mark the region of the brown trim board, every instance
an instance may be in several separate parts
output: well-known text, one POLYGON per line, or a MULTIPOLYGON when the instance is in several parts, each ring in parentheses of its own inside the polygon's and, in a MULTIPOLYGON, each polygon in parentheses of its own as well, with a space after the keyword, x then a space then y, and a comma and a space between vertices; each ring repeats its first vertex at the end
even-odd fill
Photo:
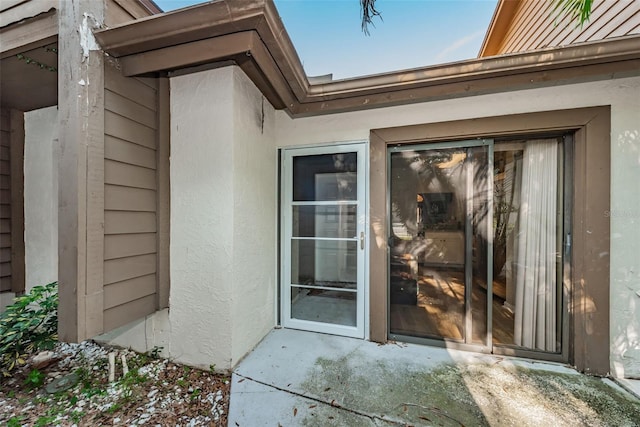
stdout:
POLYGON ((170 281, 170 178, 170 86, 168 78, 158 78, 158 128, 157 133, 158 143, 156 153, 157 168, 156 172, 157 186, 157 206, 156 210, 157 232, 157 309, 169 307, 170 281))
POLYGON ((540 86, 619 77, 640 74, 640 36, 629 36, 612 39, 464 61, 311 85, 276 10, 272 0, 252 0, 245 2, 221 0, 147 18, 94 33, 105 52, 120 59, 126 76, 166 72, 203 64, 232 61, 241 67, 276 108, 285 110, 293 117, 309 116, 449 98, 508 91, 540 86))
POLYGON ((60 2, 59 17, 59 63, 64 65, 64 70, 58 73, 59 137, 60 144, 59 169, 58 273, 59 277, 59 309, 58 326, 60 339, 69 342, 78 342, 95 336, 103 332, 104 218, 104 58, 103 52, 91 50, 88 58, 83 57, 78 29, 85 13, 91 14, 101 23, 104 15, 104 2, 89 0, 78 0, 74 2, 60 2), (80 79, 91 84, 79 85, 80 79))
POLYGON ((125 76, 147 75, 151 73, 169 71, 232 59, 234 63, 240 65, 248 76, 262 88, 265 96, 275 108, 283 109, 288 105, 294 105, 294 98, 285 79, 277 70, 277 66, 262 43, 256 31, 244 31, 223 36, 186 43, 178 46, 172 46, 121 58, 120 62, 125 76))
POLYGON ((58 7, 58 0, 31 0, 2 10, 0 13, 0 27, 4 27, 36 16, 49 11, 58 7))
POLYGON ((387 309, 387 237, 389 233, 385 219, 387 214, 387 147, 391 145, 436 142, 487 137, 542 133, 554 131, 574 131, 573 238, 571 267, 572 279, 570 308, 571 328, 569 359, 579 370, 603 376, 609 373, 609 257, 600 255, 610 253, 609 219, 605 214, 610 205, 610 107, 587 108, 541 112, 371 130, 370 136, 371 240, 370 247, 370 336, 373 341, 386 342, 388 334, 387 309))
POLYGON ((58 17, 56 11, 52 10, 44 14, 39 15, 26 21, 17 23, 0 29, 0 39, 3 41, 0 44, 0 59, 1 59, 39 47, 57 42, 58 26, 58 17))

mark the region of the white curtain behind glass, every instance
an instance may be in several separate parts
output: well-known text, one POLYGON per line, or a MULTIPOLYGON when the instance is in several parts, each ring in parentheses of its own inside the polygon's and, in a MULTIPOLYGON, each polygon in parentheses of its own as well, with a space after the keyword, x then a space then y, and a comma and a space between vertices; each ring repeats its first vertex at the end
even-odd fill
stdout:
POLYGON ((556 260, 557 244, 556 240, 557 180, 558 154, 556 140, 532 140, 527 142, 524 150, 517 247, 514 343, 519 346, 546 351, 556 351, 556 260))

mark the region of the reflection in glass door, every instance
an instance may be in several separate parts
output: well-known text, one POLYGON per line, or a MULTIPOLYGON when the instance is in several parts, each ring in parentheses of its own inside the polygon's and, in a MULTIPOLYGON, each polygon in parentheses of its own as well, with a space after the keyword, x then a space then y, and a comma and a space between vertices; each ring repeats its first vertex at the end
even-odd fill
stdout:
POLYGON ((398 147, 390 150, 390 219, 391 223, 389 283, 390 297, 390 331, 391 335, 443 339, 469 344, 487 345, 487 329, 488 315, 486 291, 488 261, 485 255, 489 244, 492 218, 491 200, 489 196, 492 141, 473 141, 453 145, 431 144, 428 149, 422 147, 398 147))
POLYGON ((287 327, 364 338, 364 285, 365 223, 364 184, 365 146, 361 144, 285 150, 283 154, 282 223, 282 276, 283 280, 282 297, 283 326, 287 327))
POLYGON ((565 183, 570 180, 570 140, 569 136, 530 139, 486 140, 393 147, 389 149, 389 304, 389 329, 391 337, 454 342, 456 346, 552 360, 567 360, 567 290, 563 286, 568 277, 570 215, 565 215, 567 199, 565 183))

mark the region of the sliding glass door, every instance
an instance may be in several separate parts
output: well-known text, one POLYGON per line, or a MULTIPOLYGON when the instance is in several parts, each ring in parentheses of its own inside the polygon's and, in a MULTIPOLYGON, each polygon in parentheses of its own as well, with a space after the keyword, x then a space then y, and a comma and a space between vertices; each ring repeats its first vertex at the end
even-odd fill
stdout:
POLYGON ((491 239, 492 213, 490 191, 492 179, 491 171, 493 141, 488 140, 443 144, 397 147, 390 150, 390 260, 389 294, 390 308, 390 331, 392 335, 432 339, 444 339, 461 343, 487 345, 489 316, 486 293, 491 291, 491 280, 487 254, 491 239))
POLYGON ((564 266, 569 259, 567 238, 570 228, 570 216, 563 214, 571 208, 565 204, 568 199, 564 183, 570 171, 565 165, 566 151, 570 149, 570 142, 564 143, 562 138, 537 138, 511 141, 496 145, 494 178, 495 182, 494 196, 496 214, 493 259, 494 282, 493 327, 494 345, 507 348, 549 353, 561 353, 566 309, 566 299, 563 294, 563 276, 570 270, 564 266))
POLYGON ((562 350, 564 303, 562 282, 564 237, 566 232, 563 197, 563 143, 557 138, 503 141, 483 140, 400 146, 389 149, 389 293, 389 330, 392 338, 433 342, 444 341, 483 351, 509 352, 513 350, 559 354, 562 350))

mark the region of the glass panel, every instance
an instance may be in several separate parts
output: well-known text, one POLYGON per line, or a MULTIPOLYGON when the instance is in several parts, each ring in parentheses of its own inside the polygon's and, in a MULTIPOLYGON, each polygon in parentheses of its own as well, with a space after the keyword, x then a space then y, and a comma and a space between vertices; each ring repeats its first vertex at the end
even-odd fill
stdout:
POLYGON ((349 153, 329 154, 295 157, 293 159, 293 201, 325 201, 348 200, 357 200, 357 153, 349 153))
POLYGON ((391 215, 392 227, 390 262, 390 333, 422 337, 433 337, 463 340, 465 336, 465 236, 467 177, 465 166, 467 157, 471 149, 463 148, 397 152, 391 154, 391 215))
POLYGON ((494 173, 494 236, 493 271, 494 276, 493 295, 493 344, 512 345, 528 349, 549 352, 561 352, 561 300, 558 274, 561 270, 563 205, 560 192, 562 181, 558 178, 562 159, 558 155, 558 139, 553 138, 515 142, 496 146, 494 173))
POLYGON ((317 237, 340 238, 353 238, 357 237, 356 226, 357 226, 356 219, 357 205, 314 206, 304 205, 302 206, 293 206, 293 221, 292 232, 294 237, 317 237))
POLYGON ((488 151, 486 147, 475 149, 467 164, 470 179, 473 183, 471 220, 470 224, 472 232, 470 241, 471 245, 471 299, 472 327, 471 341, 475 344, 485 345, 487 338, 487 281, 489 229, 489 201, 488 197, 489 181, 489 172, 488 151))
POLYGON ((291 317, 295 319, 305 320, 350 326, 356 326, 357 312, 356 292, 347 292, 336 290, 328 290, 299 287, 291 287, 291 317))
POLYGON ((307 286, 311 285, 336 288, 357 289, 357 241, 303 240, 292 239, 291 244, 291 278, 292 284, 303 285, 307 286))

